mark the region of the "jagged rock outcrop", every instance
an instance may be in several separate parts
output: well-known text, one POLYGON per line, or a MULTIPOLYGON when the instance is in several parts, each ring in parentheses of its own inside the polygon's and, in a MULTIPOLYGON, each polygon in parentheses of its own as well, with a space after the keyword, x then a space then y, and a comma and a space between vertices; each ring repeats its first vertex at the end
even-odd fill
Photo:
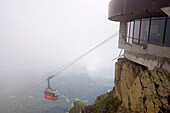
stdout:
POLYGON ((170 73, 166 71, 163 69, 158 69, 150 70, 146 67, 139 64, 133 62, 125 58, 121 58, 117 60, 119 61, 115 64, 115 85, 114 90, 113 90, 109 93, 107 93, 98 97, 95 103, 84 108, 83 107, 82 113, 170 113, 170 73), (115 101, 107 101, 110 100, 110 99, 115 101))
POLYGON ((118 99, 122 101, 121 107, 119 108, 118 112, 134 112, 153 113, 161 113, 170 112, 170 73, 162 69, 159 69, 149 70, 145 67, 138 64, 132 62, 124 58, 120 58, 122 59, 119 59, 115 66, 115 92, 118 97, 118 99))

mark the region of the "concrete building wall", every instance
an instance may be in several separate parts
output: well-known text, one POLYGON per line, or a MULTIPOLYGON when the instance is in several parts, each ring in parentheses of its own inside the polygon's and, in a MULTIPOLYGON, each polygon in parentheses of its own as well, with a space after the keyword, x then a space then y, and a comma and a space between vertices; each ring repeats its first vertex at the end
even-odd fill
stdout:
POLYGON ((122 48, 123 49, 126 44, 125 41, 124 37, 126 34, 126 21, 122 21, 120 22, 119 35, 119 41, 118 48, 122 48))

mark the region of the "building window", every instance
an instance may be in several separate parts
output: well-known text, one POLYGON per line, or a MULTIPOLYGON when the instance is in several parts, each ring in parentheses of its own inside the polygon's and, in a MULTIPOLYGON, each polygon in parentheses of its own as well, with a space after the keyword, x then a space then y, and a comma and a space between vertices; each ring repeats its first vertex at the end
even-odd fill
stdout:
POLYGON ((132 20, 131 22, 127 22, 126 35, 126 41, 128 44, 132 44, 133 34, 134 22, 132 20))
POLYGON ((129 44, 132 44, 133 34, 134 22, 135 21, 131 21, 130 24, 130 30, 129 34, 130 32, 129 37, 129 44))
POLYGON ((164 33, 165 29, 165 19, 167 18, 163 17, 153 17, 151 20, 150 33, 149 38, 149 42, 157 44, 163 44, 164 33))
POLYGON ((140 29, 140 25, 141 21, 138 19, 136 19, 134 25, 134 35, 133 42, 138 43, 139 43, 139 35, 140 31, 139 33, 140 29))
POLYGON ((170 16, 167 20, 166 32, 165 37, 165 45, 169 45, 170 47, 170 16))
POLYGON ((141 45, 146 46, 148 41, 149 25, 150 19, 148 18, 144 18, 146 19, 142 19, 141 25, 140 36, 140 43, 141 45))
POLYGON ((143 46, 147 46, 148 41, 148 39, 150 43, 159 44, 163 45, 170 46, 170 17, 153 17, 149 18, 136 19, 133 21, 127 22, 126 35, 126 41, 128 44, 132 44, 132 42, 138 44, 142 45, 143 46))
POLYGON ((130 26, 130 22, 127 22, 126 35, 126 42, 129 43, 129 32, 130 26))

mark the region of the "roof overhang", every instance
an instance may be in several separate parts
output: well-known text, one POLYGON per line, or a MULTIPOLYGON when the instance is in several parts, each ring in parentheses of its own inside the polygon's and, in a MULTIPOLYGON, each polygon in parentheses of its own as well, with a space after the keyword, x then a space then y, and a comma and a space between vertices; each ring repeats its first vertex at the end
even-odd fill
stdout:
POLYGON ((130 19, 143 17, 144 16, 148 16, 155 15, 155 14, 159 15, 164 12, 161 9, 165 7, 169 7, 170 5, 170 0, 111 0, 111 2, 109 4, 109 10, 108 19, 114 21, 130 20, 130 19))

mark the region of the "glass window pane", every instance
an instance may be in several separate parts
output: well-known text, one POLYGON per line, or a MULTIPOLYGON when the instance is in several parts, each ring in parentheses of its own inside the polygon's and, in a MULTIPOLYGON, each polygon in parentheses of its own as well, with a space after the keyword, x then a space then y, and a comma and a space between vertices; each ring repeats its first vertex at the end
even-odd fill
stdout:
POLYGON ((164 31, 165 25, 165 18, 156 17, 158 18, 154 17, 156 18, 152 18, 151 22, 150 31, 149 42, 151 42, 157 44, 163 44, 164 31))
POLYGON ((167 22, 166 30, 165 39, 165 45, 169 45, 170 47, 170 19, 168 19, 167 22))
POLYGON ((131 21, 130 30, 129 43, 130 44, 132 44, 133 32, 134 25, 134 21, 131 21))
POLYGON ((150 19, 148 18, 146 19, 142 19, 141 27, 140 36, 140 44, 143 45, 147 45, 148 38, 149 28, 149 23, 150 19))
POLYGON ((130 22, 127 23, 126 34, 126 41, 128 44, 129 40, 129 32, 130 22))
POLYGON ((138 43, 139 42, 139 38, 140 24, 140 20, 135 20, 134 31, 134 37, 133 42, 138 43))
POLYGON ((55 97, 55 93, 52 93, 51 96, 54 97, 55 97))

